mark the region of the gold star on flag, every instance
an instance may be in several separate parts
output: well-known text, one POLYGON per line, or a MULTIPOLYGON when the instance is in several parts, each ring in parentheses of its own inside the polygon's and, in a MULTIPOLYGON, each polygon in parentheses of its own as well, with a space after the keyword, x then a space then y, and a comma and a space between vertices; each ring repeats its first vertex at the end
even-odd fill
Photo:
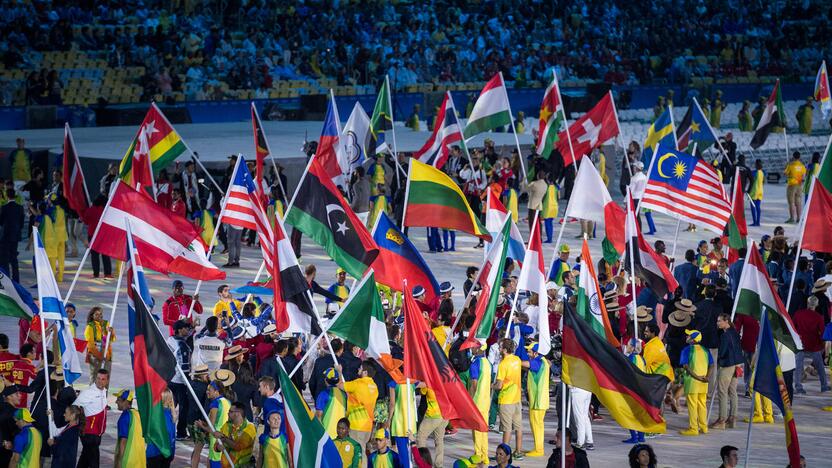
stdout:
POLYGON ((700 126, 699 124, 695 122, 691 122, 690 128, 692 133, 699 133, 700 131, 700 126))

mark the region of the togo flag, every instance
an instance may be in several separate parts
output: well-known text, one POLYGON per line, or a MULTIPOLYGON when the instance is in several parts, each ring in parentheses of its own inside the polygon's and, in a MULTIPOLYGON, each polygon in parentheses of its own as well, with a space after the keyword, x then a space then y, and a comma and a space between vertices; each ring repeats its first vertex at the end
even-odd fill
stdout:
POLYGON ((0 315, 20 318, 24 318, 31 321, 33 314, 37 314, 37 308, 30 293, 23 287, 17 283, 0 268, 0 315))

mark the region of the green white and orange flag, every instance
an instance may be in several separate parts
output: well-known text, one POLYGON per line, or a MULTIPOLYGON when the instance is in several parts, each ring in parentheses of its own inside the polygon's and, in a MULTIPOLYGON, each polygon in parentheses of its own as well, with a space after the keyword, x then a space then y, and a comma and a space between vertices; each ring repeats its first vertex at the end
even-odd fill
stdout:
POLYGON ((609 343, 616 347, 620 347, 620 343, 614 334, 607 314, 603 297, 594 269, 594 264, 592 260, 589 247, 586 239, 584 238, 581 255, 581 264, 577 295, 576 310, 577 314, 599 335, 606 338, 609 343))
POLYGON ((511 115, 509 101, 504 81, 501 73, 498 73, 486 84, 478 98, 472 110, 463 133, 465 140, 468 140, 478 134, 511 124, 511 115))
POLYGON ((562 102, 556 72, 553 68, 553 80, 545 91, 539 114, 539 133, 536 151, 542 158, 548 159, 558 140, 558 133, 563 129, 566 118, 562 102))
POLYGON ((150 160, 154 175, 170 164, 187 150, 185 143, 155 103, 151 103, 151 106, 121 162, 119 168, 119 177, 127 182, 131 180, 132 161, 135 149, 142 131, 146 133, 149 149, 150 160))
POLYGON ((728 261, 730 265, 740 257, 738 252, 740 248, 747 248, 747 237, 748 233, 744 210, 744 191, 743 193, 739 167, 735 174, 732 198, 732 211, 726 228, 728 240, 728 261))

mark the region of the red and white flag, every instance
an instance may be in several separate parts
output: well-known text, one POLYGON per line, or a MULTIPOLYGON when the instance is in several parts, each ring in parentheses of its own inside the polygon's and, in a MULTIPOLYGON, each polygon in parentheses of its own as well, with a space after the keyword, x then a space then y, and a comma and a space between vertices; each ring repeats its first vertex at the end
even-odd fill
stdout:
POLYGON ((605 236, 619 254, 623 252, 625 245, 624 223, 625 211, 613 201, 597 170, 590 160, 584 160, 580 165, 574 184, 575 188, 580 186, 581 190, 573 190, 567 206, 565 217, 572 217, 604 224, 605 236))
POLYGON ((84 211, 91 206, 91 200, 87 190, 83 173, 68 122, 65 126, 65 133, 63 149, 62 180, 64 191, 64 195, 68 202, 70 208, 80 216, 83 215, 84 211))
POLYGON ((130 174, 130 185, 136 190, 144 194, 148 194, 156 201, 156 193, 152 167, 149 152, 149 145, 145 127, 140 128, 137 142, 135 146, 132 162, 132 170, 130 174))
POLYGON ((463 136, 460 127, 452 98, 450 92, 446 92, 436 118, 436 124, 432 134, 425 144, 412 157, 426 164, 430 164, 438 169, 442 168, 448 159, 449 155, 449 146, 462 140, 463 136))
POLYGON ((673 293, 679 285, 660 255, 656 253, 645 240, 638 226, 635 216, 635 209, 632 198, 628 192, 627 198, 628 204, 625 227, 625 234, 627 245, 625 252, 626 256, 622 261, 625 270, 638 277, 660 298, 664 297, 667 293, 673 293), (631 264, 635 268, 635 273, 631 269, 631 264), (633 256, 631 260, 629 255, 633 256))
POLYGON ((564 159, 564 164, 568 166, 574 162, 571 155, 573 151, 576 160, 580 160, 583 156, 588 155, 595 149, 620 134, 614 101, 610 91, 588 112, 569 126, 569 135, 571 139, 571 150, 569 144, 566 131, 559 132, 556 147, 564 159))
POLYGON ((517 289, 532 292, 538 295, 537 317, 530 317, 530 325, 537 329, 539 336, 538 344, 539 348, 538 352, 545 355, 551 350, 551 341, 548 316, 548 298, 546 288, 546 282, 545 265, 540 232, 540 220, 538 214, 536 214, 517 285, 517 289))
POLYGON ((223 206, 218 222, 241 228, 246 228, 257 232, 263 258, 266 264, 268 271, 272 271, 274 256, 274 235, 272 227, 253 179, 242 156, 238 156, 227 192, 223 202, 223 206))

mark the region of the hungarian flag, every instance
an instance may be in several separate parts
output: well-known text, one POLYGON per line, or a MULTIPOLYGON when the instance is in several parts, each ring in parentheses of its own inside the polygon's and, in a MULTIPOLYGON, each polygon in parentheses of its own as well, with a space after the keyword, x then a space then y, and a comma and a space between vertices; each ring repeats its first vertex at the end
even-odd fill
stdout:
POLYGON ((504 81, 503 80, 502 73, 498 73, 487 83, 481 92, 468 118, 466 126, 463 133, 466 140, 470 139, 475 135, 506 126, 511 124, 511 117, 510 106, 504 81))
POLYGON ((625 237, 628 245, 625 251, 625 258, 622 263, 626 271, 637 276, 660 298, 675 291, 679 285, 663 260, 644 239, 636 221, 635 216, 632 197, 628 195, 628 208, 625 227, 625 237), (635 267, 635 272, 631 271, 631 264, 635 267), (634 256, 631 261, 629 255, 634 256))
POLYGON ((517 289, 529 291, 538 295, 538 323, 534 324, 538 334, 539 354, 547 355, 551 348, 551 340, 548 317, 548 297, 546 289, 546 283, 545 264, 540 231, 540 218, 536 215, 534 222, 517 284, 517 289))
POLYGON ((425 383, 426 387, 433 390, 443 418, 450 420, 455 428, 470 429, 482 432, 488 432, 488 426, 456 372, 451 365, 443 349, 442 344, 438 343, 435 336, 426 322, 418 305, 409 290, 405 290, 403 309, 405 320, 404 349, 404 376, 425 383))
POLYGON ((462 135, 453 101, 449 91, 446 91, 445 95, 436 117, 436 124, 431 135, 424 145, 413 156, 413 158, 437 168, 441 169, 449 158, 449 146, 462 140, 462 135))
POLYGON ((296 191, 289 210, 286 215, 285 221, 313 239, 317 243, 322 246, 329 256, 341 267, 354 277, 361 277, 378 255, 378 248, 368 230, 353 211, 322 166, 318 162, 314 156, 310 161, 306 171, 303 175, 296 191))
POLYGON ((468 337, 461 347, 463 349, 478 347, 491 335, 496 315, 497 304, 500 293, 500 288, 509 244, 511 220, 509 216, 505 221, 501 230, 488 250, 487 256, 481 268, 481 272, 478 278, 478 283, 481 288, 474 311, 475 320, 469 331, 468 337))
POLYGON ((665 433, 666 423, 661 414, 662 405, 669 380, 663 374, 648 374, 642 371, 614 346, 592 329, 591 325, 577 315, 570 304, 564 306, 562 342, 562 378, 566 384, 589 391, 597 397, 619 425, 626 429, 644 432, 665 433))
POLYGON ((392 104, 390 94, 389 77, 385 75, 385 80, 380 88, 370 121, 370 145, 366 154, 371 155, 385 153, 391 153, 392 146, 387 143, 386 138, 387 131, 393 129, 393 121, 392 104))
POLYGON ((337 185, 344 186, 345 182, 344 177, 344 171, 338 162, 339 137, 341 133, 339 116, 337 106, 333 94, 331 93, 323 126, 322 131, 315 155, 316 159, 333 182, 337 185))
POLYGON ((786 309, 769 278, 765 265, 757 249, 756 244, 752 242, 751 247, 748 252, 738 285, 732 315, 737 314, 749 315, 760 321, 762 310, 765 309, 770 315, 772 332, 775 338, 796 353, 803 348, 802 342, 786 309))
POLYGON ((119 177, 129 182, 133 156, 140 134, 144 131, 147 136, 150 160, 155 174, 169 165, 179 156, 185 152, 187 148, 184 142, 155 103, 152 103, 133 141, 122 159, 119 168, 119 177))
POLYGON ((156 198, 155 183, 152 170, 149 152, 149 145, 146 132, 142 129, 139 134, 137 143, 134 148, 134 152, 132 162, 132 169, 130 173, 129 182, 131 187, 143 194, 149 195, 154 201, 156 198))
POLYGON ((614 263, 623 252, 625 247, 624 219, 626 215, 625 210, 612 200, 607 188, 594 165, 589 159, 581 161, 575 181, 574 186, 582 189, 578 191, 573 191, 567 206, 565 217, 572 217, 604 224, 605 236, 602 245, 604 252, 604 257, 610 264, 614 263))
POLYGON ((25 319, 30 321, 34 314, 38 314, 38 309, 31 295, 26 288, 17 283, 0 268, 0 316, 5 316, 25 319))
POLYGON ((69 125, 66 122, 63 149, 62 174, 62 180, 65 198, 66 198, 70 208, 80 216, 83 215, 84 211, 91 206, 91 200, 86 185, 84 176, 69 125))
POLYGON ((379 254, 373 265, 377 282, 397 291, 402 291, 402 279, 412 286, 420 285, 426 289, 426 301, 430 301, 439 294, 439 285, 428 265, 408 237, 404 235, 392 221, 386 213, 381 212, 377 218, 371 234, 379 248, 379 254))
POLYGON ((737 168, 735 173, 732 200, 732 209, 730 218, 726 228, 728 240, 728 261, 730 265, 739 258, 738 250, 741 248, 747 248, 747 237, 748 233, 744 210, 744 193, 742 189, 742 185, 739 168, 737 168))
POLYGON ((620 343, 613 333, 603 298, 604 297, 598 282, 588 244, 584 238, 581 255, 581 264, 576 305, 577 313, 598 335, 603 337, 616 348, 620 348, 620 343))
POLYGON ((830 99, 830 89, 829 80, 825 60, 824 60, 818 72, 816 79, 814 90, 814 100, 819 103, 823 116, 824 120, 828 118, 831 110, 832 112, 832 99, 830 99))
POLYGON ((538 140, 536 148, 536 152, 544 159, 548 159, 555 146, 558 141, 558 134, 562 129, 567 119, 565 114, 558 83, 556 71, 553 68, 553 80, 545 91, 540 110, 539 117, 539 123, 538 140))
MULTIPOLYGON (((270 154, 270 150, 258 112, 254 103, 252 101, 251 106, 251 115, 253 131, 256 158, 255 169, 255 186, 258 191, 262 191, 264 175, 264 164, 265 160, 270 154)), ((268 195, 260 193, 261 197, 268 195)))
POLYGON ((342 462, 337 448, 319 420, 315 417, 297 388, 289 377, 280 360, 278 360, 278 387, 282 390, 285 416, 284 424, 290 453, 295 467, 342 468, 342 462))
MULTIPOLYGON (((511 220, 511 214, 499 199, 499 198, 492 196, 492 190, 487 191, 486 210, 486 227, 492 238, 498 235, 507 218, 511 220)), ((515 222, 512 220, 508 246, 507 258, 511 258, 516 262, 522 266, 525 256, 525 249, 522 236, 515 222)))
POLYGON ((802 240, 802 248, 817 252, 832 253, 832 155, 832 137, 830 137, 820 168, 810 190, 809 199, 804 209, 804 216, 802 240))
POLYGON ((569 126, 569 137, 571 137, 571 146, 566 131, 559 133, 556 147, 564 160, 564 164, 568 166, 574 162, 572 153, 575 160, 579 160, 584 156, 590 154, 592 150, 600 146, 611 139, 620 134, 614 101, 610 91, 588 112, 569 126))
POLYGON ((781 94, 780 84, 778 79, 770 96, 750 142, 750 146, 755 150, 764 144, 771 132, 776 128, 781 128, 786 126, 786 116, 781 94))

